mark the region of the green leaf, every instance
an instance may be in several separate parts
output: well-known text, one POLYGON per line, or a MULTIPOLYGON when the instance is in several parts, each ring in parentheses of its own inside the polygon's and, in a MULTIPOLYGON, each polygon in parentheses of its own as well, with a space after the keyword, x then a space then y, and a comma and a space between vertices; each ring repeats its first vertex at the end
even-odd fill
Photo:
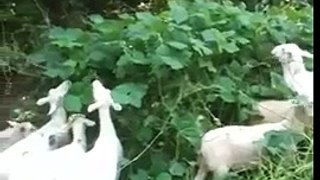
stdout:
POLYGON ((161 58, 165 64, 169 65, 171 68, 176 70, 181 69, 183 68, 183 64, 181 62, 180 63, 178 59, 176 59, 169 57, 162 56, 161 58))
POLYGON ((196 118, 195 118, 189 113, 186 114, 181 116, 177 116, 172 119, 172 125, 178 130, 178 134, 179 134, 187 140, 194 146, 195 146, 198 144, 200 136, 201 136, 201 132, 200 128, 196 122, 196 118))
POLYGON ((283 130, 281 131, 270 131, 265 133, 264 135, 265 139, 264 137, 261 141, 258 141, 263 145, 273 154, 285 152, 293 146, 294 146, 304 139, 304 136, 295 132, 288 130, 283 130))
POLYGON ((43 74, 51 78, 54 78, 58 76, 59 74, 60 69, 59 71, 59 69, 51 68, 47 69, 47 70, 43 72, 43 74))
POLYGON ((77 63, 76 61, 70 59, 66 61, 63 63, 63 65, 72 67, 72 68, 76 67, 77 63))
POLYGON ((92 97, 92 89, 90 83, 86 82, 81 82, 77 81, 79 82, 74 82, 71 87, 69 91, 70 94, 76 95, 80 97, 82 103, 87 105, 91 103, 93 98, 92 97))
POLYGON ((146 26, 141 23, 135 23, 137 24, 133 24, 129 25, 126 32, 127 32, 126 36, 131 40, 136 40, 140 39, 145 41, 149 39, 150 36, 154 34, 154 32, 149 30, 146 26))
POLYGON ((229 53, 234 53, 240 50, 235 43, 231 42, 230 43, 222 44, 221 43, 221 47, 229 53))
POLYGON ((55 27, 49 30, 49 38, 52 40, 51 43, 60 47, 68 47, 66 48, 80 47, 84 45, 76 41, 83 35, 83 31, 82 30, 77 28, 73 28, 63 29, 59 27, 55 27))
POLYGON ((172 178, 170 174, 165 172, 164 172, 160 174, 156 177, 156 180, 171 180, 172 178))
POLYGON ((233 92, 234 92, 235 88, 236 87, 234 82, 228 77, 224 76, 219 76, 221 77, 217 78, 216 83, 219 88, 219 96, 225 101, 231 103, 235 102, 237 99, 233 92))
POLYGON ((189 46, 185 44, 180 42, 175 41, 171 41, 167 43, 168 45, 179 50, 182 50, 187 48, 189 46))
POLYGON ((286 82, 285 82, 283 77, 277 73, 273 72, 270 72, 271 80, 271 87, 275 89, 284 94, 290 94, 291 92, 290 88, 286 85, 286 82))
POLYGON ((156 50, 157 55, 158 55, 163 62, 164 64, 168 65, 173 69, 177 70, 183 68, 185 63, 191 55, 191 53, 187 51, 178 51, 167 46, 162 44, 156 50))
POLYGON ((176 161, 174 161, 171 166, 169 170, 170 173, 174 176, 178 176, 182 177, 186 171, 186 167, 180 163, 176 161))
POLYGON ((209 30, 205 30, 202 32, 201 33, 202 38, 207 42, 214 41, 216 40, 214 34, 213 30, 211 29, 207 29, 209 30))
POLYGON ((152 136, 152 130, 150 128, 142 126, 141 129, 140 128, 136 135, 137 139, 138 140, 142 142, 146 142, 150 140, 151 140, 152 136))
POLYGON ((80 112, 82 107, 82 105, 81 100, 79 96, 76 96, 74 95, 69 94, 65 96, 64 101, 64 107, 65 107, 67 111, 74 112, 80 112))
POLYGON ((95 61, 100 61, 104 59, 105 57, 106 59, 106 54, 98 50, 95 50, 91 52, 90 51, 89 58, 95 61))
POLYGON ((139 169, 138 169, 136 174, 130 174, 129 177, 130 180, 148 180, 148 174, 145 170, 139 169))
POLYGON ((209 60, 199 59, 199 64, 200 68, 207 68, 208 71, 214 73, 218 72, 217 71, 217 70, 214 66, 212 62, 212 61, 209 60))
POLYGON ((139 108, 141 107, 142 99, 145 96, 148 86, 144 84, 132 83, 127 83, 119 85, 112 90, 112 95, 116 102, 117 102, 124 105, 129 104, 135 107, 139 108))
POLYGON ((188 18, 188 13, 186 9, 185 8, 174 3, 170 3, 169 5, 171 10, 171 15, 174 21, 179 24, 187 20, 188 18))
POLYGON ((232 103, 236 102, 236 100, 237 100, 235 95, 234 95, 232 91, 224 89, 223 89, 219 91, 219 95, 225 102, 232 103))

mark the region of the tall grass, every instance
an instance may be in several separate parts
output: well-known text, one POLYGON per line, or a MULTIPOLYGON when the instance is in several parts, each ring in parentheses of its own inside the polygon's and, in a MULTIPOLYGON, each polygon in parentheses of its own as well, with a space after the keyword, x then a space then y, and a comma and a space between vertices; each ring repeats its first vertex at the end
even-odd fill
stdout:
POLYGON ((228 179, 237 180, 313 180, 313 159, 314 155, 313 146, 313 132, 308 132, 304 135, 304 139, 298 143, 297 151, 291 152, 282 153, 278 153, 273 155, 265 156, 261 165, 257 168, 253 170, 241 171, 235 173, 228 179))

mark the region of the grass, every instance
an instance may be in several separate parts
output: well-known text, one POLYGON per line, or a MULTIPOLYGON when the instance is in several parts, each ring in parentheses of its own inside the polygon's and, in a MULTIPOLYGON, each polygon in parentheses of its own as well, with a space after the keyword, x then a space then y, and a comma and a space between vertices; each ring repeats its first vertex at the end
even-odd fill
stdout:
POLYGON ((308 132, 310 133, 306 134, 304 140, 298 143, 298 151, 290 153, 287 153, 272 155, 264 158, 263 163, 257 168, 253 170, 249 170, 240 172, 236 172, 230 179, 235 180, 309 180, 313 179, 313 132, 308 132))

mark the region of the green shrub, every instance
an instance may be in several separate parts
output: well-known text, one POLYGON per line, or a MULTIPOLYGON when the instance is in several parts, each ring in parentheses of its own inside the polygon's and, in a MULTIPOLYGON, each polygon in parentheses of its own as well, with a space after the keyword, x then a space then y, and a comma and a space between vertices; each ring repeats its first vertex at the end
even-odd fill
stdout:
POLYGON ((156 14, 149 12, 137 12, 133 15, 121 14, 118 19, 106 19, 99 15, 90 15, 87 20, 88 27, 83 29, 55 27, 45 34, 46 42, 38 51, 31 54, 28 58, 44 68, 43 74, 48 79, 72 79, 74 83, 65 100, 66 109, 70 112, 85 112, 87 105, 92 101, 90 82, 93 78, 98 78, 111 89, 114 100, 124 105, 124 110, 114 116, 117 131, 125 150, 125 155, 128 159, 121 179, 145 180, 149 177, 157 180, 168 179, 192 179, 194 172, 194 163, 201 134, 221 124, 243 124, 253 112, 252 106, 257 98, 285 98, 292 95, 289 89, 284 85, 279 64, 269 54, 274 45, 286 42, 296 42, 309 49, 313 47, 312 8, 308 6, 298 10, 290 6, 272 7, 265 12, 250 12, 241 6, 234 6, 228 0, 222 4, 198 0, 194 2, 185 1, 178 3, 170 0, 169 10, 156 14))

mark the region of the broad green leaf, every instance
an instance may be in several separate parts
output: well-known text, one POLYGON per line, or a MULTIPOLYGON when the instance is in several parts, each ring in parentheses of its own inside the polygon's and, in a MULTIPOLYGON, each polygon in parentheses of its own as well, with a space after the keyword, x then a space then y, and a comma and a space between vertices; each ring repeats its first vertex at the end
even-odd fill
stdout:
POLYGON ((179 24, 187 20, 188 18, 188 13, 186 9, 185 8, 174 3, 169 4, 170 6, 171 11, 171 15, 174 21, 179 24))
POLYGON ((182 177, 186 171, 186 167, 182 164, 176 161, 174 161, 171 166, 169 170, 169 172, 172 173, 170 174, 174 176, 178 176, 182 177))
POLYGON ((221 76, 216 79, 216 84, 222 89, 229 90, 233 90, 235 88, 235 84, 229 77, 225 76, 221 76))
POLYGON ((235 43, 231 42, 230 43, 222 44, 221 43, 221 47, 229 53, 234 53, 240 50, 235 43))
POLYGON ((82 107, 82 105, 81 100, 79 96, 71 95, 73 94, 69 94, 65 96, 64 101, 64 107, 65 107, 67 111, 76 112, 80 112, 82 107))
POLYGON ((127 34, 126 35, 129 39, 134 40, 139 40, 137 39, 144 40, 148 40, 151 35, 155 33, 151 31, 146 27, 146 26, 141 23, 135 23, 137 24, 132 24, 128 26, 127 30, 127 34))
POLYGON ((271 87, 279 91, 284 94, 290 94, 291 92, 291 91, 284 80, 284 78, 280 75, 276 73, 272 72, 270 72, 271 80, 271 87))
POLYGON ((129 177, 130 180, 148 180, 148 175, 147 171, 146 171, 142 169, 138 169, 137 173, 135 174, 130 174, 129 177))
POLYGON ((73 68, 76 67, 77 63, 76 61, 70 59, 68 60, 63 63, 65 66, 69 66, 73 68))
POLYGON ((201 132, 200 128, 196 122, 196 118, 195 118, 190 114, 189 113, 181 116, 177 116, 172 119, 172 125, 178 130, 178 134, 179 134, 184 138, 190 142, 193 146, 196 146, 198 144, 201 133, 201 132))
POLYGON ((80 97, 82 103, 85 104, 90 104, 92 101, 92 91, 91 84, 87 82, 83 82, 77 81, 79 82, 74 82, 69 90, 70 94, 76 95, 80 97))
POLYGON ((142 99, 145 96, 148 86, 143 84, 133 83, 127 83, 119 85, 112 90, 112 95, 116 102, 117 102, 124 105, 129 104, 135 107, 139 108, 141 107, 142 99))
POLYGON ((98 50, 95 50, 91 52, 90 51, 89 58, 95 61, 100 61, 104 59, 105 57, 106 59, 106 54, 98 50))
POLYGON ((170 174, 165 172, 164 172, 160 174, 156 177, 156 180, 171 180, 172 178, 170 174))
POLYGON ((152 130, 150 128, 142 126, 139 130, 136 135, 137 139, 142 142, 146 142, 150 140, 151 140, 152 136, 152 130))
POLYGON ((167 157, 167 154, 163 153, 156 153, 151 156, 151 162, 152 164, 148 172, 149 172, 150 175, 157 175, 169 169, 169 157, 167 157))
POLYGON ((219 95, 225 102, 232 103, 236 102, 236 99, 237 101, 235 94, 234 96, 233 91, 224 89, 222 89, 219 91, 219 95))
POLYGON ((189 46, 185 44, 180 42, 175 41, 171 41, 167 43, 168 45, 179 50, 182 50, 187 48, 189 46))
POLYGON ((185 57, 182 57, 185 55, 165 45, 162 45, 158 47, 156 51, 157 55, 159 55, 161 59, 164 63, 168 65, 173 69, 177 70, 183 68, 184 66, 183 61, 185 57))
POLYGON ((288 130, 285 130, 281 131, 270 131, 264 134, 265 138, 258 143, 262 143, 269 151, 270 152, 274 154, 279 153, 285 152, 287 150, 291 148, 297 144, 304 139, 304 136, 295 132, 288 130))
POLYGON ((235 36, 237 37, 233 37, 233 39, 241 44, 245 45, 246 44, 250 43, 250 41, 246 38, 239 36, 235 36))
POLYGON ((51 68, 47 69, 47 70, 43 72, 43 74, 51 78, 54 78, 58 76, 59 74, 60 69, 59 71, 59 69, 51 68))
POLYGON ((164 30, 165 26, 165 25, 158 16, 155 16, 153 15, 149 12, 138 12, 137 11, 136 16, 141 22, 142 23, 147 26, 152 30, 159 32, 162 32, 164 30))
POLYGON ((216 83, 219 88, 219 96, 225 101, 231 103, 235 102, 237 100, 236 97, 233 92, 234 92, 235 88, 235 83, 228 77, 224 76, 220 76, 216 81, 216 83))
POLYGON ((169 65, 171 68, 176 70, 181 69, 183 68, 183 64, 181 62, 180 63, 178 59, 175 59, 170 57, 162 56, 161 58, 165 64, 169 65))
POLYGON ((202 68, 207 68, 208 71, 212 73, 216 73, 217 71, 217 70, 214 66, 212 62, 212 61, 209 60, 199 59, 199 66, 202 68))
POLYGON ((206 42, 215 41, 216 39, 214 35, 214 31, 213 33, 212 29, 207 29, 209 30, 203 30, 205 31, 201 32, 202 37, 206 42))
POLYGON ((83 31, 81 29, 75 28, 70 28, 64 29, 59 27, 55 27, 49 30, 49 38, 52 40, 51 43, 60 47, 68 47, 66 48, 80 47, 84 45, 76 41, 83 35, 83 31))

